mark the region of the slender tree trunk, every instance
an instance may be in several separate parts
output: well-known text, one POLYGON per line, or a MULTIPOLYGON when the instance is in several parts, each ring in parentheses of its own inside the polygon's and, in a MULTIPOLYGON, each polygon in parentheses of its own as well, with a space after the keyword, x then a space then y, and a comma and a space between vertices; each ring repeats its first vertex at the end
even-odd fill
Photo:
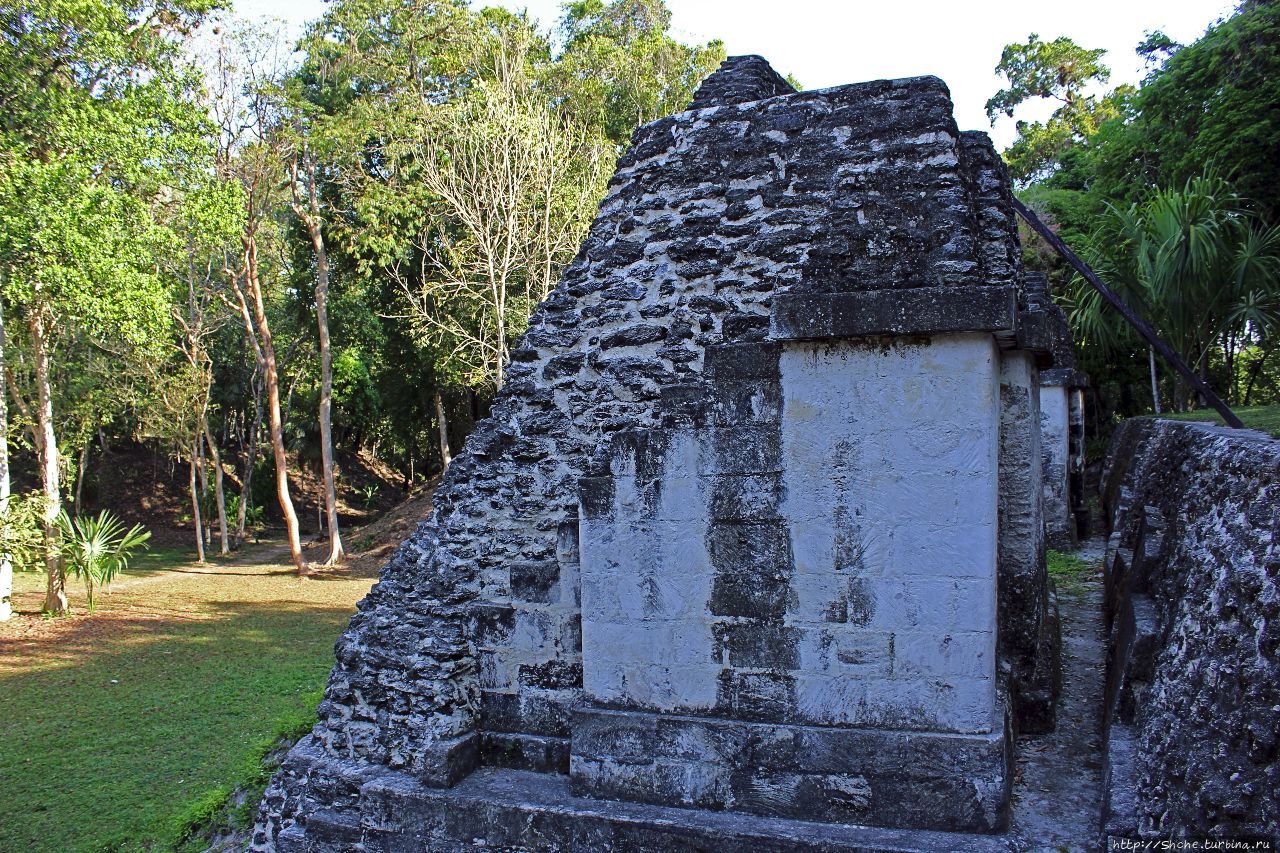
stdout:
POLYGON ((1239 397, 1236 380, 1236 365, 1234 335, 1224 332, 1222 339, 1223 355, 1228 377, 1227 398, 1230 402, 1239 404, 1239 397))
POLYGON ((1155 357, 1154 348, 1149 347, 1149 363, 1151 387, 1153 398, 1154 411, 1157 415, 1161 414, 1161 404, 1159 392, 1157 368, 1155 357))
MULTIPOLYGON (((3 319, 3 306, 0 302, 0 524, 4 524, 4 517, 7 513, 11 491, 11 484, 7 436, 9 424, 8 418, 5 364, 5 342, 3 319)), ((11 601, 13 574, 11 559, 9 553, 0 553, 0 622, 7 621, 12 617, 11 601)))
POLYGON ((189 471, 189 484, 198 563, 204 563, 206 559, 201 507, 199 496, 198 471, 198 462, 200 439, 197 435, 190 448, 189 471))
MULTIPOLYGON (((198 483, 198 491, 202 498, 205 494, 204 490, 207 486, 207 478, 205 470, 205 457, 203 436, 201 427, 197 424, 197 431, 193 441, 194 452, 192 458, 195 465, 195 473, 198 483)), ((200 521, 200 528, 206 548, 211 544, 210 532, 207 518, 202 515, 200 521)), ((201 509, 207 511, 207 503, 202 499, 199 504, 201 509)))
POLYGON ((1272 347, 1264 347, 1261 355, 1249 368, 1249 374, 1244 394, 1243 405, 1248 407, 1251 403, 1251 398, 1256 381, 1261 372, 1262 367, 1266 359, 1272 350, 1272 347))
POLYGON ((299 575, 304 576, 311 572, 302 552, 299 523, 288 488, 287 456, 283 440, 283 428, 276 358, 258 275, 256 255, 256 240, 250 236, 246 241, 246 280, 253 303, 253 307, 264 364, 263 378, 267 394, 271 441, 275 464, 277 493, 285 523, 292 560, 299 575))
POLYGON ((242 545, 246 537, 246 527, 248 506, 252 499, 252 477, 255 466, 263 415, 263 399, 262 370, 259 369, 253 383, 254 391, 254 418, 249 427, 245 455, 240 501, 238 511, 236 537, 237 548, 242 545))
MULTIPOLYGON (((1206 345, 1198 367, 1198 372, 1202 381, 1207 385, 1209 381, 1209 368, 1208 361, 1209 349, 1206 345)), ((1208 408, 1208 400, 1204 395, 1197 391, 1197 397, 1199 404, 1199 408, 1208 408)))
POLYGON ((220 552, 223 556, 230 554, 230 544, 225 500, 224 481, 224 473, 220 454, 218 447, 208 423, 208 417, 202 417, 204 435, 214 470, 216 508, 219 527, 220 543, 220 552))
POLYGON ((84 480, 89 463, 90 446, 88 440, 82 447, 76 478, 76 482, 74 498, 74 511, 77 518, 84 514, 83 501, 82 497, 84 480))
POLYGON ((448 438, 447 422, 441 396, 438 390, 434 393, 434 405, 437 422, 440 450, 442 462, 442 474, 447 470, 451 462, 451 453, 448 438))
POLYGON ((329 269, 326 249, 317 213, 316 188, 313 174, 310 186, 310 198, 311 212, 304 219, 316 255, 317 279, 315 295, 321 369, 321 384, 319 406, 319 418, 324 506, 330 549, 327 565, 332 565, 342 561, 344 553, 338 521, 331 419, 333 376, 327 304, 329 285, 329 269))
POLYGON ((65 614, 68 608, 64 567, 58 552, 59 535, 57 528, 57 520, 61 509, 58 450, 54 430, 54 417, 50 376, 50 359, 46 311, 37 297, 30 313, 30 327, 32 338, 32 353, 37 391, 36 429, 42 488, 45 504, 43 518, 43 531, 47 584, 44 611, 56 615, 65 614))

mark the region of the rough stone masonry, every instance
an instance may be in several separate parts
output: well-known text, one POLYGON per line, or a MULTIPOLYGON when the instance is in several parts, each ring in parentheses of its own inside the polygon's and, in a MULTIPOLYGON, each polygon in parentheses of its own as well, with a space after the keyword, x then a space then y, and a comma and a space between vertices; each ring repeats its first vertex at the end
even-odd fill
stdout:
POLYGON ((706 80, 689 110, 638 128, 579 253, 514 350, 505 385, 436 493, 434 512, 398 550, 343 635, 315 729, 290 752, 264 798, 253 844, 258 850, 415 849, 904 849, 997 849, 986 835, 1006 825, 1013 730, 1052 727, 1057 665, 1056 621, 1045 571, 1039 370, 1054 366, 1049 320, 1026 296, 1007 176, 986 135, 957 131, 946 86, 934 77, 879 81, 798 94, 759 57, 736 57, 706 80))
POLYGON ((1280 555, 1276 534, 1280 527, 1280 442, 1261 433, 1202 424, 1143 418, 1126 421, 1113 434, 1103 477, 1103 505, 1110 534, 1105 562, 1109 629, 1106 728, 1104 831, 1110 835, 1151 840, 1171 837, 1261 839, 1280 846, 1280 555))

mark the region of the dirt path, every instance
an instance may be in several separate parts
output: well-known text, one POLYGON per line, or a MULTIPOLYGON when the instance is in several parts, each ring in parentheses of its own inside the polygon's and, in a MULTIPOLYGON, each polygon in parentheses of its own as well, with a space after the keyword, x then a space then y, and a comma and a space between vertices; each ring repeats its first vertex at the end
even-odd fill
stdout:
MULTIPOLYGON (((1098 848, 1101 805, 1101 719, 1105 664, 1101 578, 1093 572, 1078 590, 1064 588, 1059 591, 1062 643, 1062 687, 1056 730, 1048 735, 1019 737, 1013 799, 1013 835, 1021 851, 1092 851, 1098 848)), ((1103 541, 1091 540, 1074 554, 1094 566, 1101 565, 1103 541)))
POLYGON ((250 545, 228 558, 216 557, 202 564, 191 561, 156 569, 146 568, 126 573, 105 591, 98 591, 96 611, 88 612, 83 586, 74 578, 68 578, 67 588, 72 615, 55 619, 40 614, 44 596, 44 575, 20 574, 15 577, 14 618, 0 624, 0 672, 40 664, 44 658, 61 662, 91 650, 96 643, 114 641, 131 635, 158 631, 166 622, 221 618, 227 608, 253 602, 279 602, 282 606, 351 607, 373 581, 369 573, 351 565, 329 568, 319 565, 327 552, 323 545, 310 546, 306 555, 317 564, 306 581, 298 578, 290 561, 286 542, 268 540, 250 545))

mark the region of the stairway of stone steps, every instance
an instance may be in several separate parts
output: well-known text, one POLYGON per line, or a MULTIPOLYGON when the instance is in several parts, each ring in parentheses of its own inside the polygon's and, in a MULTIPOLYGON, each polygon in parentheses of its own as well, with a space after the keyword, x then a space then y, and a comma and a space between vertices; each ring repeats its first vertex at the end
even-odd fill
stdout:
POLYGON ((1106 544, 1101 538, 1086 541, 1074 554, 1098 570, 1077 588, 1058 588, 1062 641, 1062 692, 1059 702, 1056 730, 1046 735, 1020 737, 1017 747, 1017 764, 1013 793, 1011 841, 1017 851, 1093 851, 1099 849, 1102 800, 1102 718, 1105 675, 1105 649, 1102 578, 1099 572, 1106 544))

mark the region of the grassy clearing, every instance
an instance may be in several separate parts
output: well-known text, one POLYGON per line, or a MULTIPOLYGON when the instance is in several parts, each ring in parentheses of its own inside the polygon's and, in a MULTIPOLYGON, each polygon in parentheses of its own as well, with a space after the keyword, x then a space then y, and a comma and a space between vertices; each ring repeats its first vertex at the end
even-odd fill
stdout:
POLYGON ((1088 562, 1073 554, 1048 549, 1046 556, 1048 574, 1060 592, 1079 593, 1084 591, 1086 583, 1096 579, 1099 567, 1094 563, 1088 562))
MULTIPOLYGON (((1235 408, 1234 410, 1246 427, 1266 432, 1275 437, 1280 438, 1280 405, 1269 405, 1235 408)), ((1207 409, 1181 413, 1168 414, 1163 416, 1175 419, 1223 423, 1221 417, 1215 410, 1207 409)))
POLYGON ((262 785, 262 758, 282 736, 307 730, 332 660, 332 645, 372 580, 332 574, 300 582, 275 552, 237 561, 207 565, 184 563, 181 552, 151 552, 101 598, 95 615, 85 615, 82 589, 71 587, 76 616, 51 621, 38 615, 43 577, 19 576, 14 602, 21 615, 0 627, 0 775, 5 793, 0 799, 0 849, 67 851, 178 849, 193 826, 218 813, 242 822, 251 817, 252 805, 224 806, 235 787, 262 785))

